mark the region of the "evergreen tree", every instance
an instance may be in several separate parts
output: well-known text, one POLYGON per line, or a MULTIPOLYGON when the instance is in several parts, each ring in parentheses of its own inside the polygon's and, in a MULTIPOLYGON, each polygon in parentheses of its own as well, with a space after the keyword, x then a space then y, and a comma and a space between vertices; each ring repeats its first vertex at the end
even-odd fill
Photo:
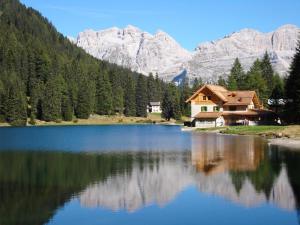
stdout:
POLYGON ((113 101, 113 110, 114 112, 123 113, 124 105, 124 90, 123 90, 121 82, 120 77, 117 73, 118 72, 112 71, 110 75, 112 85, 112 89, 113 97, 112 95, 113 101))
POLYGON ((79 118, 84 119, 88 119, 92 111, 91 102, 91 97, 90 86, 86 78, 84 78, 80 86, 79 87, 78 93, 78 97, 76 109, 76 116, 79 118))
POLYGON ((169 84, 165 90, 162 103, 162 117, 169 121, 172 117, 173 118, 177 120, 181 119, 180 100, 178 89, 173 85, 175 84, 169 84))
POLYGON ((290 68, 290 72, 288 78, 287 76, 285 88, 286 97, 288 101, 286 105, 286 111, 285 113, 286 121, 290 123, 295 123, 299 124, 300 122, 300 41, 298 41, 298 45, 290 68))
POLYGON ((26 125, 27 121, 27 106, 26 97, 24 94, 25 90, 23 85, 14 72, 7 75, 8 79, 8 83, 6 85, 6 92, 5 94, 6 98, 5 105, 6 119, 11 125, 18 126, 22 126, 26 125))
POLYGON ((5 91, 3 82, 2 82, 0 78, 0 122, 4 122, 5 120, 5 91))
POLYGON ((240 63, 238 58, 236 58, 230 72, 230 74, 228 78, 228 89, 231 90, 244 89, 245 79, 245 74, 241 64, 240 63))
POLYGON ((135 116, 136 114, 135 94, 135 85, 133 79, 129 74, 127 77, 126 89, 125 98, 125 108, 124 112, 125 116, 135 116))
POLYGON ((112 92, 111 85, 109 79, 108 74, 105 70, 99 77, 98 79, 97 88, 97 107, 96 112, 99 114, 104 115, 108 115, 112 114, 113 110, 112 97, 112 92))
POLYGON ((268 97, 267 92, 267 88, 266 81, 263 79, 262 74, 261 66, 261 62, 257 59, 253 64, 249 71, 247 75, 246 84, 246 88, 249 90, 255 90, 262 102, 266 104, 268 97))
POLYGON ((147 84, 146 80, 143 75, 139 75, 137 82, 136 93, 136 115, 139 117, 147 117, 147 105, 148 101, 147 88, 147 84))
POLYGON ((221 76, 220 77, 219 75, 217 84, 221 86, 226 87, 226 83, 225 79, 221 76))
POLYGON ((46 121, 53 121, 61 119, 61 109, 62 89, 61 77, 57 75, 57 76, 52 77, 46 82, 43 96, 42 105, 42 118, 46 121))
POLYGON ((193 80, 192 91, 193 92, 194 92, 198 90, 203 84, 201 77, 197 78, 197 77, 193 80))
POLYGON ((280 99, 284 99, 284 82, 282 78, 280 78, 279 74, 275 74, 273 81, 274 86, 271 94, 270 99, 272 99, 273 102, 272 103, 275 107, 275 112, 278 112, 279 110, 279 104, 280 99))
POLYGON ((151 72, 147 78, 147 92, 148 96, 147 103, 152 102, 158 101, 158 100, 157 97, 158 99, 157 88, 158 88, 155 83, 155 80, 152 73, 151 72))
POLYGON ((274 80, 273 82, 274 76, 274 71, 271 64, 270 60, 269 55, 266 51, 264 55, 264 56, 261 62, 261 66, 262 76, 265 80, 267 85, 266 95, 269 97, 271 94, 274 87, 274 80))
POLYGON ((62 112, 62 117, 64 121, 72 121, 73 117, 73 109, 70 98, 68 95, 63 95, 62 100, 61 110, 62 112))
POLYGON ((228 78, 227 82, 227 86, 228 90, 229 90, 233 91, 238 89, 238 86, 237 81, 235 77, 230 75, 228 78))
POLYGON ((182 86, 180 88, 180 101, 181 113, 186 116, 190 116, 191 108, 190 104, 185 102, 191 95, 192 94, 192 90, 190 89, 188 80, 186 77, 183 81, 182 86))

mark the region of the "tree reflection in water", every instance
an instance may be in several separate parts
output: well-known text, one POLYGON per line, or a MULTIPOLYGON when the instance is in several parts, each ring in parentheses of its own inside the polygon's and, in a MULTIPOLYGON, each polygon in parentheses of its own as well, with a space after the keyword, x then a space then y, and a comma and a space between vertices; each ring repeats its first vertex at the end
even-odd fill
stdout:
POLYGON ((44 224, 52 218, 56 211, 73 197, 79 199, 83 207, 102 207, 117 211, 124 210, 132 212, 146 205, 155 204, 162 206, 166 205, 182 191, 193 184, 199 191, 224 197, 229 200, 249 207, 267 202, 288 210, 299 209, 300 195, 300 154, 277 147, 269 147, 262 139, 251 137, 224 136, 211 134, 207 135, 198 135, 192 135, 192 148, 190 152, 151 152, 105 153, 101 154, 87 153, 47 152, 0 152, 0 224, 44 224))

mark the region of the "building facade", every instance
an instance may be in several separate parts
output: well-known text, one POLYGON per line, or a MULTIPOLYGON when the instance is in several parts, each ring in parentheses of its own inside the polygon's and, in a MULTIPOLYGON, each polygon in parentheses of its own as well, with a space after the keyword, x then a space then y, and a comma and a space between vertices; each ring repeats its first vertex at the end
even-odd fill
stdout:
POLYGON ((275 113, 268 110, 264 110, 255 91, 230 91, 221 86, 215 85, 204 85, 195 92, 186 102, 191 103, 191 121, 195 127, 214 127, 234 125, 254 125, 271 123, 275 123, 276 117, 275 113))
POLYGON ((161 107, 161 106, 160 102, 150 102, 147 107, 147 112, 150 113, 160 113, 162 112, 161 107))

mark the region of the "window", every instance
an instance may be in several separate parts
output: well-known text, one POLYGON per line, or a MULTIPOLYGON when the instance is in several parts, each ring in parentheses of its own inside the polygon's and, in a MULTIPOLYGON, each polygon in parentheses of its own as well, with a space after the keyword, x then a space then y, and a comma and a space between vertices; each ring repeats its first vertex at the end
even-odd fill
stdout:
POLYGON ((206 101, 206 96, 203 96, 203 100, 206 101))
POLYGON ((207 112, 207 106, 202 106, 201 108, 201 112, 207 112))
POLYGON ((229 111, 236 111, 237 109, 237 107, 235 106, 229 106, 229 111))
POLYGON ((211 96, 208 96, 208 100, 211 100, 211 96))
POLYGON ((220 110, 219 106, 214 106, 213 109, 214 112, 219 112, 220 110))

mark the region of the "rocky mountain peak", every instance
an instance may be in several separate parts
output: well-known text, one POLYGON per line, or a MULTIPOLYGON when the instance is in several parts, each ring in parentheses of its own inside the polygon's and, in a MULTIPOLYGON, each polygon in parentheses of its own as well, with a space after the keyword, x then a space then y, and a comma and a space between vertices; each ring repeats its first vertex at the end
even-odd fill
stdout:
MULTIPOLYGON (((299 35, 299 29, 296 25, 286 24, 272 32, 264 33, 254 29, 246 28, 223 37, 223 38, 208 42, 200 43, 193 52, 189 52, 178 44, 170 35, 163 31, 159 30, 153 35, 138 28, 132 25, 121 28, 114 27, 100 31, 88 30, 82 32, 77 36, 76 44, 84 49, 90 54, 97 58, 129 68, 147 75, 151 72, 158 75, 165 80, 171 80, 185 71, 186 76, 192 80, 196 77, 200 77, 204 80, 216 80, 218 76, 224 76, 228 75, 235 58, 239 58, 245 70, 248 70, 252 64, 257 58, 261 58, 267 50, 271 58, 274 69, 281 75, 285 75, 289 68, 290 63, 295 52, 299 35)), ((69 39, 74 42, 74 39, 69 39)))

